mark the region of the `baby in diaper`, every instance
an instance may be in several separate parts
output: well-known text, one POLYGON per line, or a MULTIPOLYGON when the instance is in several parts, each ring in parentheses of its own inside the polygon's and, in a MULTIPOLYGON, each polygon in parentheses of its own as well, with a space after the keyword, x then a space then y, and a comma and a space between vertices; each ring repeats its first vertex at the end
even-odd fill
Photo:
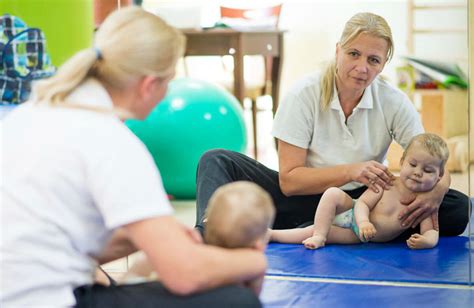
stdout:
MULTIPOLYGON (((370 241, 375 242, 386 242, 394 239, 411 226, 402 226, 397 215, 407 206, 400 200, 414 200, 418 194, 429 191, 436 185, 443 176, 445 164, 448 158, 449 153, 446 143, 437 135, 426 133, 415 136, 411 141, 402 155, 400 176, 395 178, 390 189, 378 189, 378 193, 368 188, 358 200, 354 200, 340 188, 332 187, 326 190, 322 196, 315 215, 314 224, 305 228, 301 228, 270 231, 270 240, 285 243, 303 243, 307 249, 315 249, 323 247, 326 243, 351 244, 370 241)), ((438 244, 439 233, 435 228, 431 215, 420 222, 420 233, 414 233, 407 241, 407 245, 413 249, 432 248, 438 244)))

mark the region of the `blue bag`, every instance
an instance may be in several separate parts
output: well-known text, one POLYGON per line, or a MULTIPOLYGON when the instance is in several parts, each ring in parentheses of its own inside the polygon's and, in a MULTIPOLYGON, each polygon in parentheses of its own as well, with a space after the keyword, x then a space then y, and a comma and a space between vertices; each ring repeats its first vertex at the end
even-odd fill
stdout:
POLYGON ((31 90, 31 84, 35 80, 48 77, 54 74, 55 69, 46 50, 46 42, 43 32, 37 28, 29 28, 20 18, 7 14, 0 16, 0 104, 18 104, 26 101, 29 97, 31 90))

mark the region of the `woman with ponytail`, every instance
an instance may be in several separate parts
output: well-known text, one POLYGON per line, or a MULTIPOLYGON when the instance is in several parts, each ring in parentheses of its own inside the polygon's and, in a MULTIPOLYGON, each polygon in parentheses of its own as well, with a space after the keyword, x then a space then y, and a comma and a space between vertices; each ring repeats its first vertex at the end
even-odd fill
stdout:
POLYGON ((166 94, 168 82, 174 77, 176 61, 183 55, 185 43, 183 35, 156 16, 136 7, 130 7, 111 14, 97 31, 93 47, 79 52, 63 65, 54 76, 37 84, 31 100, 16 108, 4 120, 1 200, 2 234, 0 252, 2 262, 0 303, 2 307, 60 306, 95 307, 173 307, 182 305, 199 307, 246 306, 261 306, 255 291, 241 286, 252 286, 265 274, 266 262, 263 253, 250 249, 226 249, 204 245, 198 235, 178 222, 173 216, 173 210, 164 191, 159 173, 145 146, 122 122, 128 118, 144 119, 166 94), (93 274, 97 265, 128 255, 138 249, 143 250, 159 276, 160 281, 134 285, 108 286, 93 284, 93 274))
MULTIPOLYGON (((390 27, 382 17, 371 13, 358 13, 347 22, 335 51, 335 58, 322 70, 307 76, 295 84, 280 104, 275 116, 272 134, 278 141, 279 173, 241 154, 229 151, 216 150, 205 153, 199 163, 197 177, 197 215, 196 228, 202 231, 205 227, 203 219, 209 198, 218 187, 233 181, 245 180, 257 183, 271 194, 277 210, 274 229, 285 229, 303 226, 314 218, 315 211, 323 192, 330 187, 340 187, 353 198, 358 198, 367 188, 376 191, 390 187, 393 176, 383 163, 392 140, 405 147, 411 138, 423 132, 421 121, 413 105, 405 94, 378 76, 394 54, 394 46, 390 27)), ((462 193, 449 189, 450 177, 448 171, 432 191, 417 195, 413 200, 402 200, 408 206, 399 214, 400 224, 415 227, 426 217, 432 216, 434 225, 438 230, 438 208, 439 212, 439 230, 441 235, 457 235, 463 232, 468 222, 468 197, 462 193)), ((411 229, 401 237, 407 238, 417 229, 411 229)))

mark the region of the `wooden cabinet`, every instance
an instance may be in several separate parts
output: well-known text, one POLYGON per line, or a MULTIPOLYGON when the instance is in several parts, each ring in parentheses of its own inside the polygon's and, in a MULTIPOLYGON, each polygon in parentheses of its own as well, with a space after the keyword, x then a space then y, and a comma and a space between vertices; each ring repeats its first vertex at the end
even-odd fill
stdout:
POLYGON ((468 95, 466 90, 426 90, 422 91, 416 91, 414 95, 414 101, 420 100, 420 112, 423 125, 426 131, 437 134, 446 140, 449 138, 467 134, 468 130, 468 95))

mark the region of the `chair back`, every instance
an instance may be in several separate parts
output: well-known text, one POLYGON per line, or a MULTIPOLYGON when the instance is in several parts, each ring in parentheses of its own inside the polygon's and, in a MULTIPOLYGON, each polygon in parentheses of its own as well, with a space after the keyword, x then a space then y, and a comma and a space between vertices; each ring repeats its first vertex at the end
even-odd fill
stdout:
POLYGON ((282 6, 281 4, 265 7, 243 8, 220 6, 221 22, 233 28, 240 29, 238 28, 253 29, 274 29, 278 28, 278 24, 282 6))

